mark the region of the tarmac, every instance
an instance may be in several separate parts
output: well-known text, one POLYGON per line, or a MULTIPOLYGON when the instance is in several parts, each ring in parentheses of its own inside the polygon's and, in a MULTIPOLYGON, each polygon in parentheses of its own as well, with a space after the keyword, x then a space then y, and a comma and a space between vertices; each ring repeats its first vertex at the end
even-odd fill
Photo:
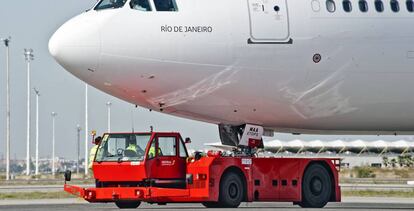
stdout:
MULTIPOLYGON (((340 184, 341 190, 345 190, 361 191, 365 190, 378 191, 406 191, 404 192, 410 191, 414 191, 414 185, 404 184, 340 184)), ((0 193, 8 193, 29 192, 58 192, 63 190, 63 185, 6 185, 4 186, 0 186, 0 193)), ((86 187, 93 187, 95 184, 79 184, 79 186, 86 187)))
MULTIPOLYGON (((91 204, 79 199, 58 199, 54 200, 8 200, 0 201, 0 210, 5 211, 41 211, 45 210, 68 211, 74 210, 78 211, 97 210, 119 210, 113 203, 103 204, 91 204)), ((334 211, 339 210, 387 210, 414 210, 414 199, 410 198, 374 198, 376 197, 359 198, 347 197, 340 203, 331 203, 322 209, 309 209, 312 210, 330 210, 334 211)), ((237 210, 260 210, 258 211, 277 210, 310 210, 308 209, 303 209, 290 203, 269 203, 243 203, 239 208, 231 209, 206 209, 200 204, 184 204, 152 205, 143 203, 137 210, 200 210, 210 210, 219 211, 224 210, 228 211, 237 210)))

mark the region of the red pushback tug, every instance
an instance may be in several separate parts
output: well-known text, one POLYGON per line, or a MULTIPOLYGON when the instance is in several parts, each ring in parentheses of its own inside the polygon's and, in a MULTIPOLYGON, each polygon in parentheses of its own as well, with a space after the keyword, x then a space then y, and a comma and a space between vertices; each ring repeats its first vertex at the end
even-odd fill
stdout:
MULTIPOLYGON (((191 141, 187 138, 185 143, 179 133, 147 132, 149 133, 114 133, 104 134, 93 164, 93 170, 96 181, 96 188, 84 188, 65 184, 64 189, 65 191, 83 198, 87 201, 93 203, 104 203, 113 202, 120 208, 137 208, 141 202, 156 203, 162 205, 168 203, 201 203, 206 207, 238 207, 241 202, 265 201, 270 202, 292 202, 303 207, 323 207, 329 202, 339 202, 341 198, 340 188, 338 184, 338 177, 339 159, 311 158, 261 158, 252 153, 252 148, 241 149, 229 154, 211 151, 206 154, 196 153, 194 157, 189 158, 185 145, 191 141)), ((65 172, 65 180, 70 181, 70 172, 65 172)), ((249 141, 250 144, 255 143, 254 139, 249 141)))

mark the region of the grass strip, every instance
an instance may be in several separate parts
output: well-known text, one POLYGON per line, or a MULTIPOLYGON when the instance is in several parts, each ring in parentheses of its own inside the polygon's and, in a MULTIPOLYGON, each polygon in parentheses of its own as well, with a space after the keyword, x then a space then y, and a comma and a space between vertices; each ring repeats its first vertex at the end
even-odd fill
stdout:
POLYGON ((342 196, 347 197, 345 196, 352 197, 388 197, 407 198, 414 198, 414 190, 412 191, 382 191, 364 190, 343 190, 342 192, 342 196))
MULTIPOLYGON (((34 186, 43 185, 62 185, 63 188, 64 182, 63 180, 21 180, 1 181, 0 179, 0 186, 13 186, 36 185, 34 186)), ((89 180, 72 180, 71 184, 94 184, 95 182, 95 180, 87 179, 89 180)))
POLYGON ((24 200, 43 199, 57 199, 72 198, 76 198, 76 196, 70 194, 63 191, 58 191, 60 192, 24 192, 4 193, 0 193, 0 200, 20 199, 24 200))

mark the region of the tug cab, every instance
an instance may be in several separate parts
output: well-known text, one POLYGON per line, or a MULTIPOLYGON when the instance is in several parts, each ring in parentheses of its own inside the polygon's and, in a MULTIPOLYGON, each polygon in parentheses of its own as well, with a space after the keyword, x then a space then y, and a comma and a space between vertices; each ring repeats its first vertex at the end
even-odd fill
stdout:
POLYGON ((188 154, 183 140, 179 133, 111 133, 104 134, 101 144, 99 145, 93 165, 94 176, 97 181, 97 187, 126 186, 151 186, 174 187, 180 187, 185 188, 186 166, 186 161, 188 154))

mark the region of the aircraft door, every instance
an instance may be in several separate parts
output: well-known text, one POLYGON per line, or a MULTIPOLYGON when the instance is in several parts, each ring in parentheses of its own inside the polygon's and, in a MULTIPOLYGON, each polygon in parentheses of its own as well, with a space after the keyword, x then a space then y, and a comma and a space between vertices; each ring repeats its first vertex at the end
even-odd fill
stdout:
POLYGON ((255 42, 284 42, 289 40, 289 22, 288 15, 287 0, 248 0, 249 13, 250 17, 250 32, 251 36, 250 41, 255 42))

